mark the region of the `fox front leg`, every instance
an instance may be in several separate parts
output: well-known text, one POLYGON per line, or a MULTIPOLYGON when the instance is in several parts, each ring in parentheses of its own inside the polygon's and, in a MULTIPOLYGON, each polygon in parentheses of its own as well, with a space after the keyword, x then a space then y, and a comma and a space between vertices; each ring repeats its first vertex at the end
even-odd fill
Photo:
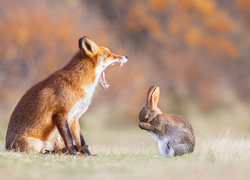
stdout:
POLYGON ((65 116, 58 114, 57 114, 53 116, 53 120, 56 125, 57 128, 62 138, 69 153, 69 154, 73 155, 77 153, 76 152, 73 142, 73 140, 68 123, 67 118, 65 118, 65 116))
POLYGON ((149 131, 152 131, 153 132, 157 130, 156 127, 148 123, 142 122, 140 124, 139 122, 139 127, 142 129, 149 131))
POLYGON ((87 155, 91 155, 90 151, 88 150, 88 146, 87 146, 81 131, 80 132, 81 145, 82 149, 81 147, 81 153, 87 155))
POLYGON ((77 151, 85 155, 91 155, 91 153, 90 153, 86 144, 80 128, 79 121, 78 119, 77 119, 73 121, 70 126, 70 130, 72 134, 73 139, 75 142, 77 149, 77 151))

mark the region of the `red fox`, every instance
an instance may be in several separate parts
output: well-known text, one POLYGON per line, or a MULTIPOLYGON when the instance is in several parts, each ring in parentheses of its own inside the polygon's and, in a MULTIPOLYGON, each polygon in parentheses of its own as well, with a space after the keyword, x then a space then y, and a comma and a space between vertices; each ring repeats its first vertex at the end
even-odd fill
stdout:
POLYGON ((109 49, 97 45, 89 38, 85 36, 79 39, 79 50, 69 63, 61 69, 55 72, 48 77, 31 88, 25 93, 16 106, 10 118, 10 119, 6 136, 6 149, 8 150, 31 151, 39 153, 50 152, 58 152, 64 148, 60 140, 61 137, 68 153, 73 155, 77 152, 87 155, 91 154, 88 149, 81 131, 79 124, 79 117, 87 110, 90 103, 98 82, 102 88, 106 89, 110 86, 106 83, 104 71, 107 67, 116 63, 122 65, 128 61, 127 56, 116 55, 111 53, 109 49))

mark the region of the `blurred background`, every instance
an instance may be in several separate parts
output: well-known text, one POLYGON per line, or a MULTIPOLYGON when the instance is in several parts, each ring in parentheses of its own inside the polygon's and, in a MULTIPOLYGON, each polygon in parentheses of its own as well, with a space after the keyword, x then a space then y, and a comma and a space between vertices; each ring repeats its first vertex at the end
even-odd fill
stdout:
POLYGON ((127 55, 130 61, 122 67, 111 67, 106 70, 106 80, 111 85, 107 91, 98 86, 91 105, 80 121, 83 131, 96 133, 99 129, 117 130, 122 129, 133 129, 139 132, 138 123, 138 114, 145 102, 146 94, 149 87, 154 84, 161 88, 159 107, 163 112, 178 114, 188 119, 194 127, 196 133, 217 133, 230 132, 237 135, 250 135, 250 8, 250 0, 128 0, 124 1, 106 0, 48 0, 40 1, 28 0, 24 1, 14 0, 0 0, 0 7, 0 140, 4 140, 9 118, 15 106, 23 94, 32 86, 45 78, 50 74, 66 65, 78 50, 78 38, 87 35, 99 45, 106 46, 115 54, 127 55))

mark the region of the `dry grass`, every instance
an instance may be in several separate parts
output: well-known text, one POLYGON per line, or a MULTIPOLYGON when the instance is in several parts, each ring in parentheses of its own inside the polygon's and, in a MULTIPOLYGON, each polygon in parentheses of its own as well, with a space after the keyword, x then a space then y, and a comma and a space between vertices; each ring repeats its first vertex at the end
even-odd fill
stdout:
MULTIPOLYGON (((111 128, 104 119, 105 115, 99 110, 93 108, 84 115, 84 118, 82 130, 92 153, 98 154, 98 156, 90 157, 78 156, 56 155, 50 154, 46 155, 27 153, 22 153, 6 152, 4 148, 4 141, 9 115, 0 111, 1 122, 0 120, 0 180, 25 179, 25 180, 36 179, 51 179, 55 180, 74 179, 125 179, 184 179, 249 179, 250 175, 250 136, 243 137, 249 130, 250 124, 248 119, 249 115, 248 109, 239 107, 226 112, 221 111, 207 116, 197 111, 191 106, 189 106, 191 114, 187 114, 188 118, 194 127, 196 133, 197 141, 196 147, 194 153, 180 157, 168 158, 156 158, 155 156, 159 155, 156 142, 144 131, 140 130, 137 126, 138 123, 136 117, 134 124, 128 128, 120 129, 122 124, 114 125, 118 128, 111 128), (225 130, 231 128, 231 132, 225 130), (92 112, 100 112, 98 114, 92 112)), ((120 122, 118 118, 107 116, 114 121, 120 122)))
POLYGON ((250 138, 232 138, 229 133, 217 136, 209 135, 197 135, 197 144, 194 153, 180 157, 168 158, 158 158, 153 156, 159 155, 156 144, 145 132, 137 129, 131 129, 127 130, 110 130, 106 131, 98 130, 98 132, 85 132, 91 151, 99 155, 92 157, 60 155, 45 155, 29 153, 21 153, 7 152, 4 150, 3 141, 0 150, 0 179, 6 180, 11 179, 61 179, 109 179, 164 179, 168 178, 179 179, 248 179, 250 176, 250 138))

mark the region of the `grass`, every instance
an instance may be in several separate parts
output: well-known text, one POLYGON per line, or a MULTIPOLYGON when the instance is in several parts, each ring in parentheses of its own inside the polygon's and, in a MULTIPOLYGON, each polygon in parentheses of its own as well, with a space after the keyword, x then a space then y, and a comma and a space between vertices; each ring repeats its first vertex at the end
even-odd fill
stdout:
POLYGON ((167 158, 160 158, 154 157, 159 155, 156 142, 145 132, 138 128, 138 119, 134 118, 135 123, 127 127, 123 124, 115 125, 120 121, 119 117, 111 117, 102 113, 100 109, 96 109, 92 108, 92 112, 88 111, 84 116, 83 125, 82 130, 91 152, 99 155, 90 157, 80 156, 58 155, 48 154, 44 155, 31 153, 18 153, 5 151, 4 146, 4 140, 10 114, 0 111, 0 180, 4 180, 23 179, 27 180, 36 179, 51 179, 55 180, 78 179, 104 179, 115 180, 119 179, 123 180, 132 179, 189 179, 193 180, 196 179, 249 179, 250 175, 250 137, 249 106, 243 108, 239 106, 230 110, 226 109, 209 115, 205 115, 196 111, 192 106, 188 106, 190 114, 186 114, 187 119, 189 119, 196 133, 196 147, 193 153, 179 157, 167 158), (107 124, 109 119, 113 119, 114 124, 107 124), (93 112, 99 112, 98 115, 93 112), (124 127, 124 129, 119 128, 124 127), (231 131, 226 130, 231 129, 231 131))
POLYGON ((80 156, 58 155, 48 154, 44 155, 31 153, 24 153, 6 152, 4 148, 4 143, 0 141, 0 179, 4 180, 13 179, 52 179, 54 180, 75 179, 144 179, 214 179, 249 179, 250 175, 250 137, 233 137, 228 133, 216 136, 205 134, 198 134, 196 147, 194 153, 179 157, 167 158, 159 158, 154 156, 159 155, 156 142, 148 136, 146 132, 135 129, 125 129, 123 130, 110 130, 91 132, 85 132, 86 137, 92 153, 96 153, 99 155, 90 157, 80 156))

